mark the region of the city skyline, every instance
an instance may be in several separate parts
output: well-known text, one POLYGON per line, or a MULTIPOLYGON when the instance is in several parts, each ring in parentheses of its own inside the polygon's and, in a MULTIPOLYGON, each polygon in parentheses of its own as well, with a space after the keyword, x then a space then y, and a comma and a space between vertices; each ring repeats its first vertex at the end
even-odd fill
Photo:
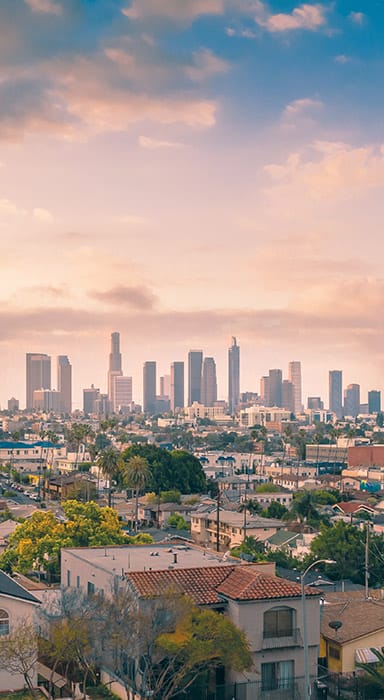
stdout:
POLYGON ((0 405, 15 393, 23 404, 25 352, 69 356, 73 367, 74 406, 82 406, 79 388, 96 384, 105 394, 105 339, 113 328, 119 328, 124 345, 127 375, 132 375, 135 395, 145 358, 157 358, 159 372, 168 373, 174 359, 187 361, 188 348, 201 348, 216 359, 220 398, 227 396, 227 349, 230 336, 241 338, 242 388, 256 387, 270 367, 284 367, 296 357, 303 366, 303 395, 327 396, 328 368, 342 367, 345 384, 360 382, 363 397, 372 388, 382 389, 384 335, 381 320, 383 277, 381 269, 384 166, 384 136, 381 115, 383 58, 381 28, 384 16, 383 4, 341 0, 332 3, 285 0, 99 0, 2 0, 0 7, 1 48, 0 181, 0 227, 2 243, 0 286, 0 405))
MULTIPOLYGON (((110 348, 107 377, 107 388, 113 386, 113 398, 98 387, 94 399, 108 400, 111 412, 118 412, 120 407, 128 409, 132 402, 141 405, 148 413, 165 412, 191 405, 191 396, 198 383, 198 370, 200 370, 200 398, 197 402, 211 407, 217 400, 227 402, 230 414, 234 412, 231 400, 235 383, 235 394, 239 388, 239 393, 256 392, 265 406, 280 406, 300 414, 296 407, 317 408, 324 407, 334 411, 339 419, 343 414, 356 416, 363 405, 374 407, 380 405, 381 389, 371 387, 366 393, 358 382, 344 383, 343 370, 328 370, 328 392, 317 396, 312 392, 302 393, 302 369, 300 360, 290 360, 285 368, 270 368, 267 375, 259 377, 259 387, 238 385, 240 377, 240 348, 235 337, 231 339, 232 343, 227 352, 227 392, 222 393, 218 381, 216 358, 205 356, 203 350, 189 350, 186 361, 173 361, 169 367, 169 374, 158 372, 157 360, 143 361, 141 369, 141 380, 136 383, 132 375, 126 376, 122 373, 123 356, 120 350, 120 332, 115 331, 110 334, 110 348), (236 378, 231 390, 230 374, 236 378)), ((51 356, 45 353, 26 353, 25 384, 28 408, 34 404, 34 390, 45 390, 45 399, 42 393, 37 399, 40 407, 60 400, 62 409, 72 405, 72 365, 67 355, 58 355, 57 360, 57 389, 51 390, 51 356)), ((87 391, 91 397, 95 385, 93 381, 88 387, 75 387, 75 393, 81 394, 81 402, 73 406, 74 411, 88 404, 87 391)), ((6 399, 17 398, 14 394, 6 399)))

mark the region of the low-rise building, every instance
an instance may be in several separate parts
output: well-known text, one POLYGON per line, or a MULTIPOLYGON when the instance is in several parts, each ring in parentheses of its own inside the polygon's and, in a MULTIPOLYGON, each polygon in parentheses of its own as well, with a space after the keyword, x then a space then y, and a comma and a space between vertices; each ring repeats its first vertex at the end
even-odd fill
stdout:
POLYGON ((191 537, 197 543, 216 548, 219 543, 220 550, 227 550, 240 545, 246 536, 251 536, 262 542, 265 541, 279 530, 288 526, 280 520, 265 518, 258 516, 251 516, 246 513, 239 513, 211 507, 208 512, 206 508, 191 513, 191 537))

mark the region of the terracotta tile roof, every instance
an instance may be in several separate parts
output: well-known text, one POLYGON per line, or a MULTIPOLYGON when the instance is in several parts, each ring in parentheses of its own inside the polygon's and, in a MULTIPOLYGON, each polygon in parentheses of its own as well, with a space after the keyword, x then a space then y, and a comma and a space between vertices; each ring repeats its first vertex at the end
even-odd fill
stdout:
MULTIPOLYGON (((289 598, 301 596, 301 585, 297 583, 273 576, 263 574, 256 570, 251 566, 236 567, 217 589, 219 593, 232 599, 239 600, 255 600, 289 598)), ((319 595, 319 592, 307 586, 305 590, 307 596, 319 595)))
MULTIPOLYGON (((150 597, 167 593, 173 590, 179 591, 189 596, 199 605, 210 605, 221 602, 225 598, 230 598, 236 600, 256 600, 290 598, 298 598, 301 594, 301 588, 300 584, 270 575, 261 574, 257 567, 250 565, 227 565, 202 568, 164 570, 154 571, 128 572, 126 576, 134 590, 139 597, 150 597)), ((306 596, 318 596, 321 592, 306 586, 306 596)))
POLYGON ((235 567, 224 565, 202 568, 181 569, 136 572, 130 572, 125 575, 139 597, 150 597, 165 594, 175 589, 191 597, 197 605, 203 605, 215 604, 221 601, 216 589, 223 580, 232 572, 235 567))

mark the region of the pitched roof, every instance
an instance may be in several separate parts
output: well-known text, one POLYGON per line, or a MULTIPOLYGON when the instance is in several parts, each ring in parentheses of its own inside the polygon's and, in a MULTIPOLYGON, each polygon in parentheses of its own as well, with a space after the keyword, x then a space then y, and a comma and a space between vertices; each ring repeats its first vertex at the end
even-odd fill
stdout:
MULTIPOLYGON (((230 598, 234 600, 257 600, 301 597, 301 585, 270 575, 262 574, 257 566, 249 565, 223 565, 204 568, 178 569, 153 571, 129 572, 125 575, 139 597, 152 597, 176 590, 191 597, 197 605, 210 605, 222 602, 223 598, 230 598)), ((306 587, 306 596, 320 595, 318 591, 306 587)))
POLYGON ((345 502, 340 502, 331 507, 335 510, 340 510, 346 514, 352 514, 361 510, 366 510, 374 513, 374 507, 370 504, 365 502, 359 501, 349 501, 345 502))
MULTIPOLYGON (((218 592, 227 597, 236 600, 254 600, 275 599, 301 597, 301 585, 297 583, 291 582, 274 576, 262 574, 256 567, 249 566, 241 566, 235 568, 226 579, 224 582, 217 587, 218 592)), ((305 592, 307 596, 315 596, 319 595, 319 591, 313 590, 313 588, 306 587, 305 592)))
POLYGON ((339 593, 327 594, 326 600, 327 602, 323 607, 321 622, 321 632, 323 636, 337 643, 342 644, 371 634, 380 630, 384 630, 384 602, 373 598, 365 599, 364 595, 364 591, 355 591, 347 594, 339 593), (342 622, 342 625, 336 634, 334 629, 329 627, 329 623, 336 620, 342 622))
POLYGON ((15 581, 9 576, 4 572, 0 569, 0 596, 3 595, 14 598, 22 600, 28 602, 39 604, 40 601, 22 586, 15 581))

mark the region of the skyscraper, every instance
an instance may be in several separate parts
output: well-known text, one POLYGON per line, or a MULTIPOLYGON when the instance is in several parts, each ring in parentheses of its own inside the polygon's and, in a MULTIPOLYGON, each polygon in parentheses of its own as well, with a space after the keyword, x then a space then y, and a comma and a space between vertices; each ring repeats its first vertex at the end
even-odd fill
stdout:
POLYGON ((204 358, 201 383, 201 403, 205 406, 213 406, 217 399, 217 389, 216 366, 214 358, 210 357, 204 358))
POLYGON ((151 414, 155 413, 156 401, 156 361, 148 361, 144 363, 143 370, 143 408, 144 412, 151 414))
POLYGON ((282 407, 282 369, 269 369, 269 378, 270 406, 282 407))
POLYGON ((351 416, 355 418, 360 412, 360 385, 356 384, 349 384, 344 392, 344 415, 351 416))
POLYGON ((188 406, 191 406, 195 402, 200 403, 201 399, 201 385, 202 373, 203 353, 199 350, 191 350, 188 354, 188 406))
POLYGON ((109 355, 108 384, 108 397, 111 403, 112 409, 113 411, 114 401, 114 384, 113 377, 122 375, 122 358, 120 350, 120 332, 113 332, 111 335, 111 351, 109 355))
POLYGON ((368 392, 368 410, 369 414, 376 414, 381 412, 381 392, 377 390, 372 390, 368 392))
POLYGON ((117 413, 120 410, 129 408, 132 403, 132 377, 129 377, 121 375, 113 375, 113 387, 114 403, 112 407, 113 412, 117 413))
POLYGON ((60 355, 57 359, 57 389, 61 396, 61 413, 70 414, 72 410, 72 367, 67 356, 60 355))
POLYGON ((329 407, 330 411, 334 412, 338 418, 341 418, 343 414, 343 404, 342 381, 342 370, 330 370, 329 373, 329 407))
POLYGON ((170 395, 171 405, 171 409, 174 413, 178 409, 184 408, 184 362, 177 361, 171 364, 171 390, 170 395))
POLYGON ((282 380, 282 407, 294 413, 294 387, 292 382, 288 380, 282 380))
POLYGON ((237 344, 236 337, 232 337, 232 344, 228 351, 228 402, 230 415, 235 415, 240 399, 240 349, 237 344))
POLYGON ((87 415, 95 412, 95 403, 100 397, 100 389, 93 386, 95 385, 91 385, 91 387, 83 389, 83 412, 87 415))
POLYGON ((288 380, 292 383, 293 387, 294 405, 293 412, 297 414, 301 413, 302 409, 302 390, 301 367, 301 361, 291 361, 288 366, 288 380))
POLYGON ((36 353, 26 353, 26 409, 33 409, 33 391, 40 389, 51 389, 51 357, 46 354, 36 353))
POLYGON ((270 400, 270 381, 269 376, 263 376, 260 380, 260 395, 263 401, 263 406, 267 407, 271 405, 270 400))

